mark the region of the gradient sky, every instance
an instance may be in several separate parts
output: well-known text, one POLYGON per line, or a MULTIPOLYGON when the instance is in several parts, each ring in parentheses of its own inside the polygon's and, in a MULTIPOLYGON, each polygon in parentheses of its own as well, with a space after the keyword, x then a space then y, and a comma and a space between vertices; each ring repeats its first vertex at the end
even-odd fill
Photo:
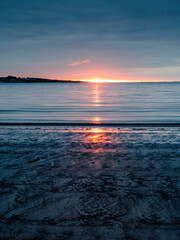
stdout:
POLYGON ((157 80, 180 80, 180 0, 68 0, 0 0, 0 76, 13 75, 19 76, 40 77, 64 79, 87 79, 92 78, 121 79, 142 80, 146 79, 157 80))

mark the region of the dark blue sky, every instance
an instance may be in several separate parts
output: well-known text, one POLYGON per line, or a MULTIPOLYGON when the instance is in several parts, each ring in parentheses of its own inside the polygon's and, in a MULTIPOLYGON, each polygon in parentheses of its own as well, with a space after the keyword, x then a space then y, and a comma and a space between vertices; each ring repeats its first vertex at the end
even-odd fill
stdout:
POLYGON ((40 77, 57 78, 96 78, 94 77, 113 79, 157 79, 180 80, 180 0, 70 0, 0 0, 0 75, 36 76, 40 77))

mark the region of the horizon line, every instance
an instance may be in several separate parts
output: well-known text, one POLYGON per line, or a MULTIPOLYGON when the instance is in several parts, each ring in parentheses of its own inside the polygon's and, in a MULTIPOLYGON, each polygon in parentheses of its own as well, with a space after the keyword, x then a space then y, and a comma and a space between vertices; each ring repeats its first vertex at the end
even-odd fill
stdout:
POLYGON ((25 79, 40 79, 56 81, 68 81, 77 82, 75 81, 82 82, 99 83, 132 83, 138 83, 143 82, 141 83, 149 82, 147 83, 154 82, 156 83, 161 82, 180 82, 180 80, 167 80, 169 79, 161 80, 163 79, 158 80, 148 79, 141 80, 134 79, 136 80, 128 79, 117 79, 93 78, 86 79, 82 78, 76 78, 72 79, 68 78, 61 79, 57 78, 53 78, 39 77, 18 77, 11 75, 9 75, 5 77, 0 77, 0 79, 2 78, 6 78, 11 77, 25 79))
POLYGON ((0 126, 97 126, 95 127, 100 126, 106 126, 119 127, 117 126, 126 127, 137 127, 160 127, 180 127, 180 123, 178 122, 163 122, 165 123, 151 122, 153 123, 147 122, 143 123, 143 122, 121 122, 118 123, 102 122, 64 122, 0 122, 0 126))

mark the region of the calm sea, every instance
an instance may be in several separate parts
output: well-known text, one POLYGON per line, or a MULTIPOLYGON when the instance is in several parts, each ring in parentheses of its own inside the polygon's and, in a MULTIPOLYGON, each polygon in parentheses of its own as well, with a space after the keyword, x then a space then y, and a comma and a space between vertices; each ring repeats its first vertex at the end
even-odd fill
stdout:
POLYGON ((75 122, 79 123, 84 122, 133 123, 180 123, 180 83, 97 83, 28 83, 0 83, 0 122, 61 122, 66 123, 75 122))

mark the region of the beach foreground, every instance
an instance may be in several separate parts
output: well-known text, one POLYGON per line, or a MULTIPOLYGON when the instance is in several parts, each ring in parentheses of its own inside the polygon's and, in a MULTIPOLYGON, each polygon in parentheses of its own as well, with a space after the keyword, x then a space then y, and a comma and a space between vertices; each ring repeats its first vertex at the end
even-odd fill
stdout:
POLYGON ((52 127, 38 126, 10 127, 0 126, 0 239, 51 239, 96 240, 100 239, 107 240, 113 239, 174 240, 179 239, 180 206, 179 191, 180 127, 125 127, 121 128, 91 127, 52 127))

